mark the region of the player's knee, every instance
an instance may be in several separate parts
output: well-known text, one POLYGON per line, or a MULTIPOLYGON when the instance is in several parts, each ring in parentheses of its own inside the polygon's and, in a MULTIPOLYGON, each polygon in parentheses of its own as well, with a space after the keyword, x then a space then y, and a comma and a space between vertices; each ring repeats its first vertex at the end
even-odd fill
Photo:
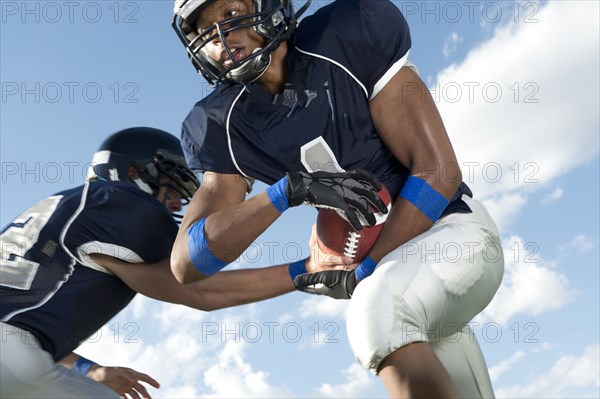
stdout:
POLYGON ((390 262, 379 266, 374 274, 361 282, 355 290, 348 310, 347 321, 348 326, 347 331, 349 342, 357 360, 365 367, 376 374, 383 359, 396 349, 413 342, 427 341, 427 313, 423 311, 425 307, 417 294, 411 288, 415 282, 414 277, 409 279, 399 277, 397 273, 402 274, 402 270, 396 262, 390 262))
POLYGON ((360 364, 374 372, 377 370, 379 364, 387 354, 385 350, 388 346, 394 326, 394 315, 393 296, 379 280, 375 275, 362 281, 355 290, 348 310, 347 321, 347 334, 353 352, 360 364))

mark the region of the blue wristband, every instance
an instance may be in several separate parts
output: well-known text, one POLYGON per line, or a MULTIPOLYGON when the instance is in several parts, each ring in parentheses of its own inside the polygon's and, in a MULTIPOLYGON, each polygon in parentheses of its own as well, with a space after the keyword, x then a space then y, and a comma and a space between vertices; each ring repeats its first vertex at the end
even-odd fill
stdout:
POLYGON ((94 362, 88 359, 81 356, 80 356, 78 360, 72 364, 72 369, 85 376, 89 371, 91 367, 91 366, 95 364, 94 362))
POLYGON ((434 223, 437 221, 449 203, 449 202, 444 196, 434 189, 424 180, 411 174, 407 179, 399 195, 399 196, 410 202, 434 223))
POLYGON ((288 198, 286 194, 286 189, 288 182, 288 177, 286 176, 274 184, 268 187, 266 191, 268 197, 271 201, 274 207, 281 213, 282 213, 289 208, 289 202, 288 198))
POLYGON ((367 256, 359 265, 355 270, 355 275, 357 280, 362 280, 367 277, 371 275, 374 271, 376 267, 377 263, 371 257, 367 256))
POLYGON ((290 263, 288 269, 292 281, 296 280, 295 279, 298 275, 307 273, 306 266, 306 260, 309 258, 305 258, 305 259, 290 263))
POLYGON ((188 247, 190 259, 191 261, 198 271, 208 276, 214 274, 224 268, 228 263, 219 259, 214 255, 205 239, 204 232, 204 227, 207 219, 205 218, 198 221, 191 226, 188 231, 188 247))

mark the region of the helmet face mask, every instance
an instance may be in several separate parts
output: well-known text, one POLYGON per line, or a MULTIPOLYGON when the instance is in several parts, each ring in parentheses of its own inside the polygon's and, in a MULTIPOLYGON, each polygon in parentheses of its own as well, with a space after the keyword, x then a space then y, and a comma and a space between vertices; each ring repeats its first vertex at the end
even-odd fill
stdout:
POLYGON ((160 181, 163 175, 169 178, 168 186, 180 194, 183 205, 187 204, 199 186, 198 179, 192 170, 186 164, 179 140, 174 136, 162 130, 145 127, 137 127, 119 131, 108 137, 96 152, 88 169, 88 178, 98 178, 111 181, 122 181, 134 184, 142 190, 156 197, 161 186, 166 185, 160 181), (139 173, 137 178, 130 177, 129 171, 133 165, 139 173))
POLYGON ((187 205, 199 186, 197 177, 187 166, 183 158, 168 151, 160 148, 152 161, 145 165, 139 165, 139 171, 141 180, 145 182, 152 190, 155 196, 161 186, 167 186, 179 193, 182 199, 183 205, 187 205), (168 177, 169 181, 167 184, 161 182, 161 175, 168 177))
POLYGON ((172 25, 178 36, 184 45, 195 69, 213 86, 218 82, 229 81, 235 83, 249 83, 258 79, 270 64, 270 54, 277 49, 281 42, 286 41, 291 35, 297 24, 297 19, 308 6, 312 0, 306 1, 300 12, 295 13, 291 1, 287 0, 252 0, 253 6, 253 11, 244 15, 231 17, 215 23, 198 33, 195 26, 196 19, 207 5, 217 0, 175 0, 175 12, 172 25), (255 49, 253 53, 240 60, 236 60, 225 39, 226 34, 235 30, 252 28, 265 40, 264 47, 255 49), (207 55, 203 50, 206 45, 217 39, 221 42, 233 65, 226 67, 207 55))

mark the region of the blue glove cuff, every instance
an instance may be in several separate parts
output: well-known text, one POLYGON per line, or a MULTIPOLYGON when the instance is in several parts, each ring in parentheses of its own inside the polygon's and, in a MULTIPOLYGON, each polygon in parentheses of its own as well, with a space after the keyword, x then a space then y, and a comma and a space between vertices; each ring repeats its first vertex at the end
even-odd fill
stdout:
POLYGON ((293 282, 298 275, 307 273, 306 266, 306 262, 308 258, 306 258, 289 264, 288 271, 293 282))
POLYGON ((358 280, 362 280, 367 277, 371 275, 374 271, 376 267, 377 263, 373 259, 368 256, 359 264, 359 265, 355 270, 356 279, 358 280))
POLYGON ((74 362, 72 366, 72 370, 76 371, 81 374, 85 376, 89 371, 91 367, 91 366, 95 364, 94 362, 88 359, 81 356, 80 356, 78 360, 74 362))
POLYGON ((289 208, 289 203, 288 198, 286 194, 286 189, 288 182, 288 177, 286 176, 274 184, 268 187, 266 191, 268 197, 271 201, 274 207, 281 213, 282 213, 289 208))

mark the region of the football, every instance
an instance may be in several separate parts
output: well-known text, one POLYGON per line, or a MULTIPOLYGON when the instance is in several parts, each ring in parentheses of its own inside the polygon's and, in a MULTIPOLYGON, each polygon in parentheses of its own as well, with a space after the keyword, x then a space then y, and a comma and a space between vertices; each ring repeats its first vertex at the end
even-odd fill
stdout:
POLYGON ((361 262, 367 255, 373 246, 380 233, 391 208, 391 197, 387 189, 382 184, 382 188, 378 193, 383 202, 388 207, 388 214, 375 213, 376 220, 376 224, 372 226, 368 226, 361 214, 360 218, 364 227, 360 231, 356 231, 344 216, 336 210, 323 208, 319 209, 316 223, 317 237, 317 242, 321 251, 327 254, 346 256, 352 258, 355 263, 361 262))

